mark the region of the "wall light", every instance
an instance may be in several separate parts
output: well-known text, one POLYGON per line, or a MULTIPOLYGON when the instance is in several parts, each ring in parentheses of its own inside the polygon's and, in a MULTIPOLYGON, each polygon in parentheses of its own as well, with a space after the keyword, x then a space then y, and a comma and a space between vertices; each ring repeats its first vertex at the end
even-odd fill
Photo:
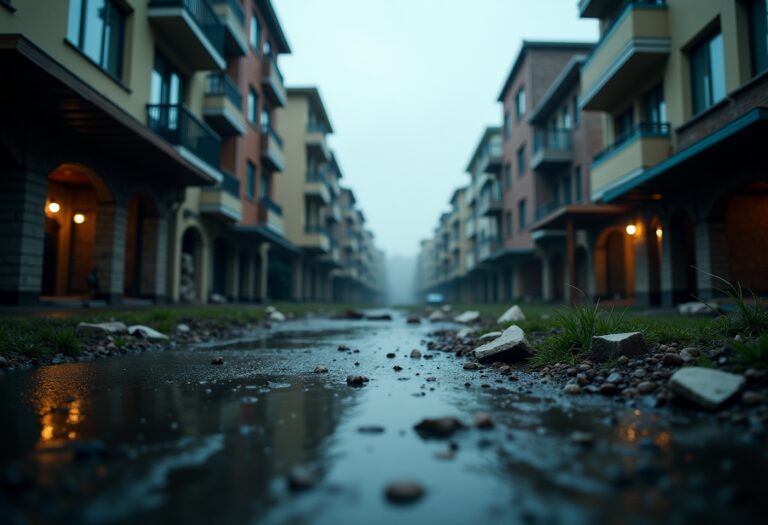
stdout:
POLYGON ((81 224, 85 222, 85 215, 81 213, 75 213, 73 217, 73 221, 77 224, 81 224))
POLYGON ((661 227, 657 227, 655 232, 658 239, 661 240, 663 236, 663 231, 661 227))
POLYGON ((49 203, 47 207, 47 209, 50 213, 54 214, 59 212, 61 208, 59 204, 54 200, 52 199, 49 203))
POLYGON ((637 226, 634 224, 628 224, 625 229, 626 229, 626 233, 631 236, 634 236, 637 232, 637 226))

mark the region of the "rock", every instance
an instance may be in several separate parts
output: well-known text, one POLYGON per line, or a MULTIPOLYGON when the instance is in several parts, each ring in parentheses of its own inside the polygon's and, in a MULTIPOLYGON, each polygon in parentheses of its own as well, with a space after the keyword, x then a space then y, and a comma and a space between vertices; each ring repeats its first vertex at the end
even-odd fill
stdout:
POLYGON ((413 315, 407 317, 407 324, 420 324, 421 322, 421 318, 417 316, 413 315))
POLYGON ((491 341, 496 339, 502 335, 502 332, 496 331, 492 332, 489 332, 479 337, 479 341, 491 341))
POLYGON ((456 338, 460 339, 464 339, 467 338, 476 332, 476 330, 469 328, 462 328, 464 329, 458 331, 456 335, 456 338))
POLYGON ((594 336, 591 341, 590 354, 592 358, 598 361, 606 361, 620 357, 618 356, 637 357, 647 352, 647 346, 642 332, 632 332, 630 333, 612 334, 601 336, 594 336))
POLYGON ((637 385, 637 390, 640 394, 645 395, 649 394, 655 391, 658 385, 650 381, 643 381, 637 385))
POLYGON ((276 310, 270 313, 269 314, 269 320, 272 322, 285 322, 286 320, 286 316, 282 313, 276 310))
POLYGON ((399 366, 400 365, 395 365, 393 368, 394 371, 399 372, 403 370, 403 367, 399 366))
POLYGON ((187 333, 191 331, 191 328, 186 324, 181 323, 176 326, 176 331, 180 333, 187 333))
POLYGON ((396 354, 392 352, 386 354, 386 357, 392 359, 396 357, 396 354))
POLYGON ((366 320, 377 321, 392 321, 393 317, 389 314, 381 313, 383 314, 370 314, 366 316, 366 320))
POLYGON ((467 362, 463 364, 463 369, 466 370, 478 370, 480 367, 478 363, 474 362, 467 362))
POLYGON ((443 313, 448 313, 452 311, 452 306, 449 304, 444 304, 441 309, 443 313))
POLYGON ((385 428, 383 426, 373 425, 367 425, 365 426, 358 427, 357 432, 364 434, 381 434, 385 432, 385 428))
POLYGON ((767 403, 768 399, 765 395, 755 391, 745 391, 742 395, 741 399, 744 404, 751 406, 767 403))
POLYGON ((663 365, 671 367, 681 367, 684 363, 684 359, 680 355, 672 353, 667 353, 663 356, 662 361, 663 365))
POLYGON ((9 363, 9 362, 4 356, 0 355, 0 368, 4 368, 8 367, 9 363))
POLYGON ((120 322, 90 323, 80 322, 76 329, 76 334, 85 337, 102 337, 112 335, 119 335, 128 333, 128 329, 124 323, 120 322))
POLYGON ((275 307, 270 305, 265 308, 265 313, 270 314, 277 311, 277 310, 275 307))
POLYGON ((347 384, 351 386, 365 386, 363 385, 370 380, 366 376, 358 375, 349 375, 346 380, 347 384))
POLYGON ((324 366, 318 366, 314 369, 314 373, 318 374, 322 374, 327 373, 329 372, 328 368, 324 366))
POLYGON ((141 337, 149 340, 156 341, 168 340, 170 338, 168 336, 158 331, 146 326, 142 325, 134 325, 127 328, 129 335, 141 337))
POLYGON ((609 375, 606 380, 606 382, 614 384, 617 384, 622 382, 623 378, 621 374, 615 372, 610 374, 609 375))
POLYGON ((211 362, 212 365, 222 365, 224 364, 224 360, 223 357, 219 356, 212 359, 211 362))
POLYGON ((405 481, 400 481, 389 484, 385 490, 386 499, 392 503, 399 504, 409 504, 418 501, 424 494, 424 489, 418 482, 407 480, 405 481))
POLYGON ((570 437, 571 442, 580 446, 584 447, 588 447, 594 444, 594 439, 593 435, 587 432, 578 431, 574 431, 570 437))
POLYGON ((289 489, 294 492, 304 491, 313 488, 317 483, 317 479, 313 472, 306 468, 301 466, 297 467, 293 467, 289 472, 287 479, 289 489))
POLYGON ((411 353, 410 352, 410 357, 414 359, 418 359, 422 357, 422 356, 421 352, 417 349, 413 349, 411 353))
POLYGON ((717 303, 692 302, 678 304, 678 313, 685 315, 715 315, 719 313, 717 303))
POLYGON ((526 318, 522 310, 517 304, 511 307, 500 316, 497 321, 498 324, 502 324, 511 322, 515 322, 524 321, 526 318))
POLYGON ((612 383, 602 383, 598 388, 600 394, 608 396, 615 394, 617 390, 617 386, 612 383))
POLYGON ((453 435, 456 431, 464 429, 465 425, 460 421, 453 417, 444 417, 440 418, 428 418, 424 419, 413 427, 422 438, 448 438, 453 435))
POLYGON ((512 325, 504 331, 500 337, 484 345, 474 349, 474 354, 477 359, 482 362, 492 361, 513 362, 527 358, 531 355, 526 337, 522 329, 516 325, 512 325))
POLYGON ((743 376, 701 367, 686 367, 675 372, 669 380, 669 390, 707 409, 716 409, 724 404, 742 388, 746 381, 743 376))
POLYGON ((428 318, 430 322, 438 322, 446 320, 446 317, 444 313, 438 310, 436 310, 430 314, 429 318, 428 318))
POLYGON ((578 395, 581 393, 581 389, 578 384, 570 383, 563 388, 563 392, 566 394, 571 395, 578 395))
POLYGON ((455 317, 454 321, 458 323, 467 324, 478 322, 480 318, 480 314, 479 311, 466 311, 461 314, 455 317))
POLYGON ((351 350, 352 349, 346 345, 343 344, 338 346, 337 350, 341 352, 347 352, 351 350))
POLYGON ((338 319, 361 320, 365 317, 364 313, 356 310, 348 310, 343 313, 335 317, 338 319))
POLYGON ((486 413, 480 413, 475 416, 474 424, 476 428, 481 429, 490 429, 494 427, 494 422, 490 415, 486 413))
POLYGON ((222 304, 227 303, 227 299, 226 297, 222 295, 217 293, 213 293, 210 297, 210 302, 214 304, 222 304))

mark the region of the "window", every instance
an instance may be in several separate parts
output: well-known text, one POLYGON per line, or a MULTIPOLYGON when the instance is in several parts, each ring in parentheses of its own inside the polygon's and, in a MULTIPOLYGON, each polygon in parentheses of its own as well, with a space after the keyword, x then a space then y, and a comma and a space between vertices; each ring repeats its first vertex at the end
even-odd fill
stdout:
POLYGON ((509 111, 504 113, 503 122, 503 132, 504 138, 505 140, 509 139, 511 135, 510 122, 510 115, 509 111))
POLYGON ((519 178, 523 176, 526 170, 526 158, 525 145, 522 145, 517 152, 518 174, 519 178))
POLYGON ((566 107, 562 109, 561 119, 562 129, 566 130, 570 130, 572 126, 571 116, 568 108, 566 107))
POLYGON ((512 187, 512 168, 511 164, 505 164, 504 168, 504 172, 505 186, 506 190, 510 190, 512 187))
POLYGON ((506 212, 505 215, 505 222, 506 236, 510 239, 513 235, 513 217, 511 212, 506 212))
POLYGON ((572 100, 573 122, 574 126, 578 126, 580 122, 580 112, 578 100, 578 96, 574 95, 572 100))
POLYGON ((693 113, 697 114, 707 109, 720 100, 725 97, 725 79, 723 45, 722 33, 718 33, 706 39, 691 50, 689 57, 690 64, 693 107, 693 113))
POLYGON ((577 202, 581 202, 583 197, 582 192, 582 175, 581 166, 576 166, 574 169, 574 178, 575 200, 577 202))
POLYGON ((764 71, 768 70, 768 0, 753 0, 749 7, 750 40, 752 71, 752 75, 756 76, 764 71))
POLYGON ((526 227, 526 200, 524 199, 518 202, 518 212, 519 228, 522 232, 526 227))
POLYGON ((271 44, 269 40, 265 39, 263 46, 263 54, 266 56, 271 56, 272 51, 271 48, 271 44))
POLYGON ((259 195, 262 200, 268 200, 270 193, 270 178, 268 174, 262 170, 260 178, 259 195))
POLYGON ((657 124, 666 123, 667 119, 666 104, 664 98, 663 88, 662 84, 659 84, 649 91, 644 97, 645 113, 646 122, 657 124))
POLYGON ((248 161, 247 160, 246 171, 246 194, 249 198, 253 198, 255 194, 256 167, 252 162, 248 161))
POLYGON ((258 110, 258 96, 254 90, 251 87, 249 90, 247 102, 247 117, 249 122, 254 125, 258 124, 257 118, 258 110))
POLYGON ((122 64, 125 21, 126 15, 112 0, 70 0, 68 18, 68 40, 99 66, 115 78, 122 78, 122 64))
POLYGON ((525 96, 525 88, 520 88, 517 92, 515 99, 516 116, 518 120, 525 114, 526 107, 525 106, 526 101, 525 96))
POLYGON ((269 110, 265 107, 261 113, 261 122, 262 130, 266 132, 270 129, 271 125, 271 119, 269 110))
POLYGON ((571 177, 567 176, 562 179, 561 184, 562 190, 561 188, 562 202, 563 205, 567 205, 572 203, 572 196, 571 177))
POLYGON ((173 105, 178 105, 184 100, 184 80, 180 73, 173 66, 162 54, 156 53, 151 77, 150 94, 150 104, 173 105))
POLYGON ((614 124, 616 141, 618 141, 629 136, 632 132, 634 125, 634 107, 631 106, 616 116, 614 124))
POLYGON ((260 48, 261 32, 261 27, 257 16, 254 12, 251 17, 250 24, 250 44, 254 51, 254 52, 258 53, 260 48))

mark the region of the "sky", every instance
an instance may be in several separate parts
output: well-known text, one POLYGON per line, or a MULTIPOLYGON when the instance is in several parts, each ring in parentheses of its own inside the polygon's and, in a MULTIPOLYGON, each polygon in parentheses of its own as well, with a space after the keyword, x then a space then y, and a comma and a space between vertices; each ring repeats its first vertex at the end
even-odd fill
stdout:
POLYGON ((593 41, 598 37, 596 21, 579 19, 575 0, 272 0, 293 52, 279 59, 287 86, 318 85, 335 130, 329 141, 336 154, 344 176, 341 183, 353 189, 378 245, 389 256, 413 257, 418 254, 420 240, 430 237, 440 214, 449 209, 448 200, 455 189, 469 182, 465 169, 485 126, 500 125, 502 109, 496 101, 523 39, 593 41))

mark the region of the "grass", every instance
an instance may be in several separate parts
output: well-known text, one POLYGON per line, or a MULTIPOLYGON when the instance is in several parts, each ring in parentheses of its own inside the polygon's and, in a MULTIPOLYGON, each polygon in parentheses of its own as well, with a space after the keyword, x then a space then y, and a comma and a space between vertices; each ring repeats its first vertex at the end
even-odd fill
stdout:
POLYGON ((768 365, 768 334, 759 337, 754 340, 742 341, 733 340, 728 343, 734 349, 736 356, 736 360, 741 364, 747 366, 759 366, 764 367, 768 365))

